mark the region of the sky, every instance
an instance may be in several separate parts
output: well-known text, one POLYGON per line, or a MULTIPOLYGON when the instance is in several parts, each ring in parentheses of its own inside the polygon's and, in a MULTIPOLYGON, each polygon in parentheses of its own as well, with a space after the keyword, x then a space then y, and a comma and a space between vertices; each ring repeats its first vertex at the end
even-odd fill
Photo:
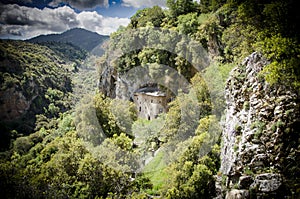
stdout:
POLYGON ((166 0, 0 0, 0 39, 28 39, 43 34, 61 33, 72 28, 83 28, 104 35, 108 35, 118 29, 120 25, 125 26, 130 22, 130 17, 139 9, 150 7, 157 5, 164 7, 166 6, 166 0))

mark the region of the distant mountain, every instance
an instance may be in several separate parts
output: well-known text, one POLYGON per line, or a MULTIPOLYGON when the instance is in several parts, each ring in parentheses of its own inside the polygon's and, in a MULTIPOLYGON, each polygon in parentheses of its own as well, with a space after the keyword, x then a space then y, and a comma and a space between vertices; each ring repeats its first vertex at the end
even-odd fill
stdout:
POLYGON ((93 54, 103 54, 103 52, 99 52, 99 50, 102 51, 104 50, 96 46, 100 46, 103 42, 109 39, 109 36, 100 35, 97 33, 89 31, 84 29, 78 28, 74 28, 60 34, 41 35, 28 40, 30 42, 36 43, 51 42, 55 42, 70 43, 90 52, 92 52, 93 49, 97 47, 98 51, 97 49, 96 53, 94 49, 93 54))

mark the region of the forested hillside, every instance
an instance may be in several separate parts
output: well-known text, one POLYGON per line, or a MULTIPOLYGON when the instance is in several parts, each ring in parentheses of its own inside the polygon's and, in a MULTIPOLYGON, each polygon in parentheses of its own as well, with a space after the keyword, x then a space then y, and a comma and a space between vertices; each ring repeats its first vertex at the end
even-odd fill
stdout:
POLYGON ((48 42, 41 45, 18 41, 0 41, 1 93, 1 137, 0 192, 6 198, 202 198, 300 198, 299 159, 299 102, 300 74, 299 17, 296 0, 284 1, 279 0, 263 1, 207 0, 198 2, 190 0, 167 0, 167 10, 156 6, 137 11, 132 17, 129 25, 112 34, 104 56, 100 58, 91 57, 83 62, 87 55, 75 46, 48 42), (170 97, 166 112, 151 120, 139 118, 137 114, 139 110, 133 100, 136 89, 154 85, 170 97))
POLYGON ((71 74, 76 71, 82 61, 87 55, 85 52, 71 45, 49 44, 50 48, 43 46, 19 41, 1 41, 1 65, 1 127, 2 131, 1 136, 1 150, 7 149, 10 145, 10 139, 15 138, 21 135, 28 135, 41 127, 35 123, 47 124, 51 118, 58 117, 60 112, 64 112, 71 108, 72 100, 71 96, 72 90, 71 74), (64 51, 68 53, 61 53, 57 51, 64 51), (49 48, 55 49, 53 51, 49 48))
MULTIPOLYGON (((100 35, 94 32, 91 32, 87 30, 79 28, 74 28, 60 34, 57 34, 43 35, 32 38, 27 41, 37 43, 51 42, 54 42, 69 43, 81 48, 82 49, 87 51, 90 52, 95 48, 99 47, 105 41, 109 39, 109 36, 106 36, 100 35)), ((104 51, 98 52, 99 55, 99 52, 102 56, 103 52, 104 51)))

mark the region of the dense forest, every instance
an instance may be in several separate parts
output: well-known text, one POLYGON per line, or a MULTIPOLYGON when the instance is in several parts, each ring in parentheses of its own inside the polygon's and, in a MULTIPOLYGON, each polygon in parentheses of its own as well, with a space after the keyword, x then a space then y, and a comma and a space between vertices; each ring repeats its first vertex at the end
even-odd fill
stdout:
MULTIPOLYGON (((238 198, 238 194, 230 197, 230 190, 240 190, 249 189, 245 198, 296 198, 300 196, 299 137, 299 103, 300 73, 299 16, 296 0, 254 0, 205 0, 198 2, 190 0, 167 0, 167 10, 157 6, 137 11, 131 18, 130 24, 111 34, 105 53, 102 57, 96 57, 70 43, 46 42, 35 44, 23 41, 1 40, 0 45, 1 99, 0 170, 0 192, 3 198, 226 198, 238 198), (278 189, 267 191, 260 187, 234 183, 236 175, 227 174, 221 168, 222 156, 228 137, 223 137, 227 119, 225 109, 231 106, 228 102, 232 94, 233 98, 245 92, 248 96, 241 100, 236 100, 235 111, 247 112, 252 109, 250 94, 263 95, 270 88, 276 90, 261 112, 267 112, 267 108, 272 102, 285 106, 282 114, 273 107, 274 116, 267 115, 248 125, 254 131, 252 144, 268 138, 269 132, 283 133, 275 146, 264 145, 281 154, 278 158, 269 155, 274 165, 250 167, 243 165, 239 174, 245 174, 257 184, 260 179, 255 176, 268 173, 281 175, 284 180, 278 189), (130 81, 130 74, 136 74, 141 80, 133 80, 140 85, 153 83, 151 79, 161 80, 157 86, 171 96, 167 111, 151 121, 138 117, 138 111, 128 93, 131 88, 121 89, 118 82, 130 81), (249 72, 244 60, 249 55, 263 58, 265 66, 258 74, 257 82, 250 82, 248 87, 243 85, 254 73, 249 72), (180 89, 167 86, 177 83, 182 85, 186 82, 187 86, 180 89), (285 103, 281 96, 285 91, 292 99, 285 103), (263 85, 258 91, 249 90, 252 84, 263 85), (145 70, 149 73, 138 75, 136 68, 145 70), (283 151, 288 151, 285 159, 283 151)), ((243 141, 244 124, 234 125, 235 142, 243 141)), ((240 152, 239 145, 234 145, 231 150, 240 152)))

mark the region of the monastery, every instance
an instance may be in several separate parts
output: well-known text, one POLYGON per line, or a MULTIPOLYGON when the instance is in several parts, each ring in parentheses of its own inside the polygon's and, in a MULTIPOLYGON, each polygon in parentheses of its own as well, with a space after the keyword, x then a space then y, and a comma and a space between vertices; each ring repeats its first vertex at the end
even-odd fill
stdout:
POLYGON ((138 117, 150 120, 157 118, 159 114, 168 112, 167 111, 167 105, 170 100, 165 93, 160 90, 156 87, 143 87, 145 88, 141 88, 136 91, 135 91, 133 100, 137 108, 138 113, 138 117))

